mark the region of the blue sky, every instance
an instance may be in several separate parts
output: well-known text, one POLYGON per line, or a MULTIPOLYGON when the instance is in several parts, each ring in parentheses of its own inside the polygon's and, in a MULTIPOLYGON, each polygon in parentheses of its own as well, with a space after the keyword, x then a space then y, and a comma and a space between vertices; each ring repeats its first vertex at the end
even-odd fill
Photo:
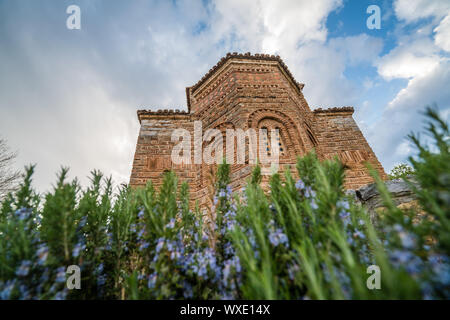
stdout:
POLYGON ((304 94, 312 109, 352 105, 355 109, 355 119, 387 172, 414 152, 404 138, 409 132, 422 130, 422 118, 420 112, 427 105, 436 103, 443 117, 448 120, 450 112, 450 1, 442 0, 346 0, 277 0, 152 1, 84 0, 59 1, 49 0, 0 0, 0 136, 7 139, 12 149, 19 151, 18 168, 30 163, 37 163, 36 186, 41 191, 46 191, 55 180, 55 173, 61 165, 70 166, 72 176, 78 176, 84 183, 91 169, 96 168, 113 177, 116 183, 128 182, 139 126, 136 116, 136 109, 186 108, 184 88, 194 84, 228 51, 279 54, 299 82, 306 83, 304 94), (73 3, 81 8, 81 30, 66 29, 66 8, 73 3), (381 29, 369 30, 366 25, 368 6, 374 4, 381 8, 381 29))

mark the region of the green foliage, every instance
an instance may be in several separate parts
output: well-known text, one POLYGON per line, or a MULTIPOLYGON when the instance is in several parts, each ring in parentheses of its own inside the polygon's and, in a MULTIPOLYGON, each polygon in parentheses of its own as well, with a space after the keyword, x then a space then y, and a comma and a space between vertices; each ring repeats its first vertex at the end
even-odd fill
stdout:
POLYGON ((409 159, 414 169, 416 178, 421 188, 412 185, 422 207, 435 221, 426 226, 430 236, 437 241, 437 245, 442 252, 448 254, 450 251, 450 136, 448 124, 439 118, 437 111, 431 108, 427 108, 426 113, 429 120, 427 123, 427 133, 432 137, 433 145, 426 145, 422 144, 418 136, 413 134, 409 135, 409 139, 413 142, 419 152, 418 157, 412 157, 409 159))
POLYGON ((90 186, 83 190, 76 181, 67 182, 67 169, 62 169, 52 191, 41 197, 32 189, 33 166, 28 168, 19 189, 4 199, 0 211, 0 299, 325 299, 449 299, 449 265, 450 163, 448 126, 429 108, 428 130, 435 146, 423 145, 415 135, 409 136, 419 151, 418 156, 410 159, 414 172, 415 183, 404 177, 415 193, 421 206, 420 213, 414 209, 402 210, 398 209, 380 178, 373 172, 386 209, 379 217, 375 227, 370 220, 366 210, 343 190, 344 168, 337 160, 320 162, 313 152, 297 160, 297 173, 300 178, 296 181, 290 171, 272 175, 268 193, 261 188, 261 168, 256 166, 245 189, 232 191, 230 184, 230 166, 225 163, 219 166, 216 178, 214 204, 211 208, 191 208, 188 185, 180 184, 174 172, 166 172, 162 186, 157 191, 150 181, 145 188, 134 190, 122 186, 115 194, 110 181, 99 172, 92 172, 90 186), (68 290, 66 286, 66 270, 69 265, 78 265, 81 269, 81 290, 68 290), (381 271, 381 288, 372 290, 367 287, 367 267, 377 265, 381 271))
POLYGON ((414 171, 412 167, 404 163, 402 163, 397 165, 390 171, 389 176, 388 174, 390 180, 405 178, 410 175, 414 174, 414 171))

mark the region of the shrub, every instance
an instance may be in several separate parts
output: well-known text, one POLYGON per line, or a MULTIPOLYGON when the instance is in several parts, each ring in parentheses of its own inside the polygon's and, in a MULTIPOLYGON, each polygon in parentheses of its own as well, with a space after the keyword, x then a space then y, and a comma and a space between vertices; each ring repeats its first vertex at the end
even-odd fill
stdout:
POLYGON ((397 179, 405 178, 409 175, 412 175, 414 172, 413 168, 407 164, 403 163, 397 165, 390 171, 389 176, 388 174, 390 180, 397 179))
POLYGON ((18 191, 10 195, 3 201, 0 212, 0 299, 327 299, 449 299, 449 259, 450 163, 448 126, 429 108, 429 131, 434 139, 436 152, 421 144, 416 135, 409 136, 419 151, 418 156, 410 159, 419 188, 406 179, 416 194, 421 207, 421 214, 413 209, 401 210, 396 207, 380 178, 373 172, 386 209, 376 227, 372 224, 365 209, 343 191, 344 168, 337 160, 320 162, 313 152, 298 160, 297 169, 300 178, 296 182, 289 171, 271 176, 268 194, 260 186, 261 177, 260 168, 256 167, 245 189, 231 193, 228 164, 219 165, 215 186, 214 206, 206 213, 196 207, 190 209, 189 190, 185 183, 180 184, 174 172, 166 172, 163 184, 157 192, 150 182, 145 188, 134 190, 124 187, 113 195, 111 181, 93 171, 90 186, 83 191, 76 181, 66 182, 67 169, 62 169, 53 191, 41 198, 31 187, 34 167, 28 167, 18 191), (77 264, 81 269, 81 290, 68 290, 66 286, 66 267, 77 264), (381 290, 369 290, 366 284, 369 265, 378 265, 381 271, 381 290))

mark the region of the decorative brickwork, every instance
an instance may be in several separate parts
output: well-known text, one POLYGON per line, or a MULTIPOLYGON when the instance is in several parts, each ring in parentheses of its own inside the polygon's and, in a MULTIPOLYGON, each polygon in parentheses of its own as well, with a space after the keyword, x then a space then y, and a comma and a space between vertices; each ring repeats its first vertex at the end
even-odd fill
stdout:
MULTIPOLYGON (((191 154, 193 158, 195 142, 205 147, 207 143, 195 140, 194 133, 194 121, 201 120, 203 133, 209 129, 219 129, 224 135, 224 146, 226 129, 278 129, 279 133, 280 168, 295 168, 295 158, 301 156, 314 148, 320 160, 336 156, 347 166, 345 186, 349 189, 356 189, 373 181, 364 166, 367 161, 385 178, 384 170, 352 117, 354 110, 350 107, 311 110, 302 93, 304 85, 296 82, 284 62, 277 56, 258 54, 242 54, 232 53, 223 58, 196 85, 186 88, 188 111, 170 110, 149 111, 143 110, 137 111, 141 127, 137 143, 130 183, 133 187, 145 185, 149 179, 158 187, 162 182, 162 174, 168 170, 174 170, 181 179, 189 183, 192 197, 203 206, 210 205, 211 173, 214 169, 214 165, 200 164, 189 164, 175 165, 171 160, 172 148, 178 143, 170 141, 173 130, 181 128, 189 131, 192 137, 191 154)), ((242 187, 251 173, 247 150, 245 164, 232 164, 232 189, 236 190, 242 187)))

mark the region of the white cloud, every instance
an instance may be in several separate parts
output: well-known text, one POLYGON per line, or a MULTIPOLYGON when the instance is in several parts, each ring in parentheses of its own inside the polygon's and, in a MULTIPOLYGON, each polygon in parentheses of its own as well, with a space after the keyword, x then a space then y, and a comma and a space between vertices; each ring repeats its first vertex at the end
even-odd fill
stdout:
POLYGON ((131 162, 138 130, 138 124, 135 120, 135 111, 129 108, 124 102, 114 98, 108 91, 107 80, 83 67, 78 70, 63 61, 54 60, 52 66, 59 74, 56 78, 50 77, 51 70, 44 65, 40 66, 33 63, 33 71, 20 69, 17 65, 13 64, 7 67, 15 71, 14 77, 6 79, 0 76, 0 86, 4 89, 0 103, 0 120, 2 132, 7 134, 9 144, 20 152, 17 163, 19 167, 33 163, 37 164, 35 179, 39 191, 45 192, 55 180, 55 173, 62 166, 70 167, 69 175, 73 177, 77 176, 84 185, 88 182, 87 176, 91 170, 98 169, 114 178, 116 183, 128 182, 131 162))
POLYGON ((412 53, 408 52, 402 52, 402 54, 393 55, 385 58, 383 63, 379 66, 379 74, 388 80, 396 78, 411 78, 425 75, 434 70, 439 64, 439 57, 433 56, 417 56, 412 53))
POLYGON ((432 30, 435 34, 434 40, 436 45, 442 49, 449 52, 450 50, 450 1, 446 0, 397 0, 394 5, 396 16, 407 23, 413 23, 425 18, 432 18, 432 22, 417 30, 418 33, 426 34, 432 30), (438 26, 433 29, 431 27, 438 24, 438 26))
POLYGON ((427 105, 431 105, 436 104, 443 116, 447 116, 447 122, 450 108, 450 92, 448 89, 448 83, 450 83, 450 61, 440 61, 439 66, 423 76, 414 78, 409 81, 407 87, 401 90, 393 100, 386 107, 380 120, 372 125, 369 132, 375 151, 384 161, 385 169, 389 169, 399 161, 405 161, 407 156, 411 155, 412 150, 409 144, 405 140, 406 136, 412 131, 417 132, 423 129, 422 125, 424 119, 422 113, 427 105))
POLYGON ((435 38, 435 42, 437 46, 448 52, 450 52, 450 15, 448 15, 440 22, 439 26, 434 29, 435 34, 436 32, 435 38))
POLYGON ((312 107, 327 107, 334 106, 353 105, 357 102, 358 94, 357 84, 346 78, 345 73, 345 69, 349 66, 355 66, 363 62, 371 64, 379 54, 382 48, 383 43, 381 39, 361 34, 362 35, 334 38, 327 43, 311 42, 298 48, 292 56, 288 56, 287 63, 299 81, 306 83, 304 91, 308 102, 312 107))
POLYGON ((396 78, 410 78, 423 76, 434 70, 439 64, 441 57, 436 53, 437 51, 431 39, 424 37, 418 38, 420 39, 401 42, 398 46, 378 61, 378 73, 383 77, 388 80, 396 78))
POLYGON ((296 49, 298 45, 311 41, 326 41, 327 31, 325 26, 326 18, 330 12, 342 5, 342 0, 324 0, 320 1, 294 0, 269 1, 263 0, 254 1, 236 0, 219 0, 214 2, 213 6, 215 10, 211 24, 211 28, 217 40, 225 39, 227 43, 242 50, 261 51, 268 53, 286 53, 296 49))
POLYGON ((407 86, 399 91, 395 97, 385 107, 381 119, 372 125, 370 129, 370 135, 375 151, 380 154, 380 158, 384 160, 385 168, 389 169, 412 154, 413 149, 405 138, 413 129, 415 133, 420 130, 424 119, 421 113, 427 105, 436 104, 442 116, 448 121, 450 106, 450 92, 447 87, 450 82, 450 61, 448 57, 441 49, 449 50, 449 24, 450 2, 437 0, 398 0, 394 3, 395 15, 407 25, 418 22, 416 26, 409 26, 408 35, 402 34, 398 39, 398 45, 387 54, 379 59, 377 63, 379 73, 384 79, 389 80, 399 78, 408 79, 407 86), (429 21, 423 23, 425 18, 433 18, 429 21), (433 30, 435 34, 434 41, 432 35, 433 30))
POLYGON ((442 17, 448 15, 450 8, 450 2, 447 0, 397 0, 394 4, 394 8, 396 16, 400 19, 404 20, 409 23, 417 21, 417 20, 434 16, 437 17, 442 17))

